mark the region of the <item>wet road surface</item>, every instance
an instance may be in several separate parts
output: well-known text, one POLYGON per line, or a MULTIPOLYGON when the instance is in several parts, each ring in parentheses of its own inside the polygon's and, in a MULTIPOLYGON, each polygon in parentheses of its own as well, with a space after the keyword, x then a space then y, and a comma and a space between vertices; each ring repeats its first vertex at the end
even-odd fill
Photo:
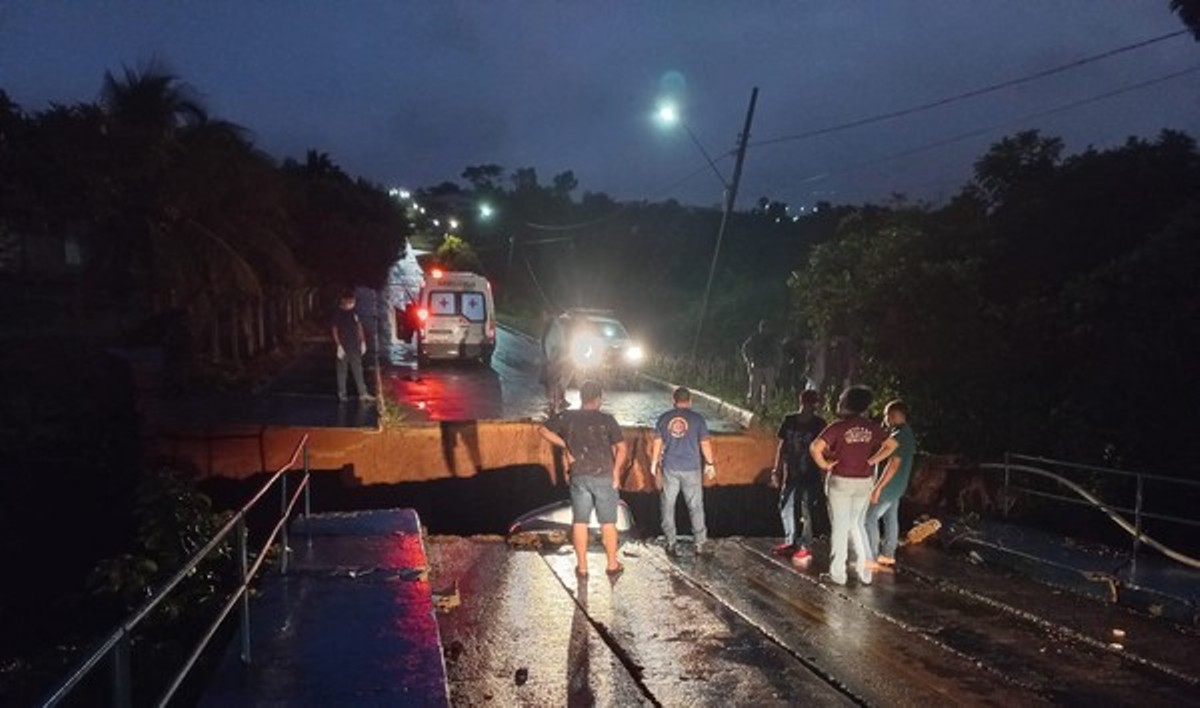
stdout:
MULTIPOLYGON (((914 569, 877 575, 872 586, 837 586, 819 580, 814 569, 800 570, 771 555, 768 539, 720 539, 712 556, 668 558, 656 543, 627 542, 621 551, 627 571, 614 582, 596 571, 587 580, 576 580, 572 552, 512 550, 500 540, 434 537, 427 544, 435 584, 458 581, 463 605, 439 618, 452 696, 455 705, 496 704, 815 705, 1084 705, 1200 704, 1195 661, 1181 657, 1200 653, 1196 636, 1168 624, 1082 599, 1052 598, 1047 586, 973 567, 955 556, 911 548, 914 569), (1109 624, 1122 626, 1159 654, 1110 649, 1102 639, 1109 624), (523 684, 514 678, 522 667, 527 673, 523 684), (1046 606, 1046 615, 1029 611, 1046 606)), ((591 567, 603 568, 602 554, 594 547, 591 567)))
MULTIPOLYGON (((524 336, 502 328, 497 332, 497 348, 490 367, 478 362, 434 362, 418 370, 411 350, 403 344, 394 345, 382 353, 382 390, 389 400, 402 406, 407 420, 431 420, 436 421, 545 419, 546 402, 539 378, 539 352, 535 343, 524 336)), ((603 409, 613 414, 622 426, 652 426, 659 415, 671 406, 670 392, 644 381, 638 390, 605 390, 603 409)), ((705 415, 713 431, 732 432, 741 429, 736 423, 726 420, 697 400, 696 409, 705 415)), ((579 406, 578 390, 568 390, 567 397, 574 408, 579 406)))

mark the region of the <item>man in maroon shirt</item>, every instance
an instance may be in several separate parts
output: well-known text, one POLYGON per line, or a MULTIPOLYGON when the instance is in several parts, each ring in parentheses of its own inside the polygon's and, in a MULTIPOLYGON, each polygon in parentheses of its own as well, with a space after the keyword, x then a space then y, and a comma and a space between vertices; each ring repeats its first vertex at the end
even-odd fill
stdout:
POLYGON ((817 466, 826 473, 826 488, 831 528, 831 565, 828 573, 830 581, 845 585, 849 543, 854 544, 856 573, 862 584, 870 584, 872 577, 865 563, 870 559, 864 521, 874 483, 873 471, 876 464, 890 456, 898 445, 881 426, 864 416, 872 400, 872 390, 863 386, 853 386, 842 392, 838 405, 839 420, 826 427, 810 446, 810 453, 817 466))

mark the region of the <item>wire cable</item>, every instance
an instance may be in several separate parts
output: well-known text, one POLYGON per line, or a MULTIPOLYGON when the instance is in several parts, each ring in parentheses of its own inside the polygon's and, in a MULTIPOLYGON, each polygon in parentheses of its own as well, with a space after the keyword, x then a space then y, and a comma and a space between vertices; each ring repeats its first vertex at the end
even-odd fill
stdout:
POLYGON ((1045 117, 1068 111, 1115 97, 1161 84, 1200 71, 1200 64, 1191 67, 1125 86, 1047 109, 1017 117, 1001 123, 960 133, 950 137, 895 153, 857 163, 841 168, 837 168, 804 178, 798 181, 802 184, 821 180, 833 174, 840 174, 911 156, 1007 128, 1014 124, 1045 117))
POLYGON ((1158 43, 1189 34, 1187 29, 1172 32, 1112 49, 1040 71, 932 101, 916 105, 803 132, 750 142, 748 147, 758 147, 786 142, 802 140, 907 116, 980 96, 1068 71, 1115 56, 1147 47, 1158 43))

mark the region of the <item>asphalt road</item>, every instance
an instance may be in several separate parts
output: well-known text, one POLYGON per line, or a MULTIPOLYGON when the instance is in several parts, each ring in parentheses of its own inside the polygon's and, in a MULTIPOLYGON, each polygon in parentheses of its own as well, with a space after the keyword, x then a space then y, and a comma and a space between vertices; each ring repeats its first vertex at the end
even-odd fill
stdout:
MULTIPOLYGON (((546 414, 546 400, 539 379, 540 354, 533 340, 500 328, 497 337, 497 348, 490 367, 478 362, 435 362, 419 369, 409 347, 399 344, 382 351, 382 391, 389 400, 401 406, 411 420, 449 421, 462 420, 542 420, 546 414)), ((605 390, 603 409, 613 414, 622 426, 652 426, 659 415, 672 405, 669 392, 649 382, 642 382, 639 390, 605 390)), ((705 415, 713 431, 730 432, 740 429, 735 422, 724 419, 697 400, 696 409, 705 415)), ((580 404, 578 390, 568 390, 567 398, 575 408, 580 404)))
MULTIPOLYGON (((500 540, 435 537, 426 541, 434 587, 457 587, 462 604, 438 618, 454 705, 993 705, 1195 705, 1199 694, 1194 663, 1179 658, 1197 639, 1160 623, 1079 598, 1092 612, 1032 614, 1027 607, 1006 603, 1024 591, 1035 609, 1043 607, 1047 587, 967 566, 969 577, 986 581, 982 590, 916 573, 880 574, 872 586, 834 586, 819 580, 820 558, 806 571, 771 556, 769 539, 718 539, 713 556, 668 558, 656 542, 628 542, 621 553, 627 571, 614 581, 599 573, 577 580, 571 550, 512 550, 500 540), (1117 625, 1157 646, 1172 647, 1162 665, 1146 655, 1108 648, 1089 621, 1100 616, 1104 632, 1117 625)), ((920 549, 925 571, 965 560, 920 549)), ((604 567, 596 548, 591 567, 604 567)))

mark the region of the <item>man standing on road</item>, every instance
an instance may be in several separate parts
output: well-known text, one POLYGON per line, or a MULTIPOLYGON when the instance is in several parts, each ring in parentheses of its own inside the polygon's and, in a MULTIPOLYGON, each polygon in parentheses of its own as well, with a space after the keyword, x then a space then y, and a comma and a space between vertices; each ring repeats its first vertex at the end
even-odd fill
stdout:
POLYGON ((541 380, 545 388, 548 414, 552 415, 567 408, 568 404, 565 397, 565 390, 570 371, 568 344, 567 339, 570 326, 570 319, 566 312, 556 316, 548 312, 540 340, 542 352, 541 380))
POLYGON ((586 380, 580 387, 581 409, 564 411, 550 418, 539 431, 542 437, 565 452, 572 508, 572 540, 577 559, 576 577, 585 578, 588 573, 587 545, 589 521, 594 510, 601 529, 601 539, 607 558, 606 572, 613 577, 624 570, 617 557, 617 519, 619 475, 626 459, 626 446, 621 429, 612 415, 600 411, 602 396, 600 384, 586 380))
POLYGON ((779 507, 784 533, 783 542, 774 548, 776 555, 790 555, 793 563, 804 564, 810 560, 814 531, 813 511, 822 493, 822 474, 809 453, 809 446, 826 427, 826 421, 815 414, 820 402, 819 392, 806 389, 799 394, 799 410, 784 417, 777 434, 779 442, 771 479, 771 486, 780 488, 779 507), (800 535, 796 535, 797 511, 800 523, 800 535))
POLYGON ((866 515, 866 530, 871 556, 879 566, 894 566, 899 530, 898 506, 908 486, 916 447, 915 437, 907 423, 908 408, 904 402, 898 399, 889 402, 884 409, 884 419, 891 432, 891 437, 898 443, 895 452, 888 458, 872 492, 871 503, 866 515), (882 519, 884 530, 883 543, 880 547, 880 523, 882 519))
POLYGON ((340 296, 338 309, 332 319, 331 332, 336 348, 336 369, 338 397, 339 401, 347 401, 346 381, 347 369, 353 374, 360 401, 374 401, 364 380, 362 358, 366 352, 366 340, 363 326, 355 310, 356 301, 353 293, 347 291, 340 296))
POLYGON ((761 410, 765 408, 772 393, 782 356, 780 346, 774 335, 769 332, 767 320, 761 320, 757 330, 742 344, 741 353, 748 370, 749 388, 746 400, 750 406, 761 410))
POLYGON ((826 487, 831 528, 831 562, 827 578, 840 585, 845 585, 849 543, 854 545, 857 575, 862 585, 871 584, 872 576, 867 564, 869 553, 865 527, 865 515, 874 483, 873 466, 892 455, 898 443, 886 434, 882 427, 864 416, 872 400, 872 390, 863 386, 853 386, 843 391, 838 404, 839 420, 827 426, 811 444, 810 452, 817 465, 828 474, 826 487))
POLYGON ((657 478, 660 467, 662 471, 661 514, 667 554, 673 556, 677 555, 675 516, 676 501, 681 490, 688 510, 697 555, 705 554, 707 537, 703 501, 703 478, 713 479, 716 475, 711 439, 704 416, 691 409, 691 395, 688 389, 679 386, 673 393, 674 408, 660 415, 655 426, 657 434, 652 444, 651 459, 651 475, 657 478))

